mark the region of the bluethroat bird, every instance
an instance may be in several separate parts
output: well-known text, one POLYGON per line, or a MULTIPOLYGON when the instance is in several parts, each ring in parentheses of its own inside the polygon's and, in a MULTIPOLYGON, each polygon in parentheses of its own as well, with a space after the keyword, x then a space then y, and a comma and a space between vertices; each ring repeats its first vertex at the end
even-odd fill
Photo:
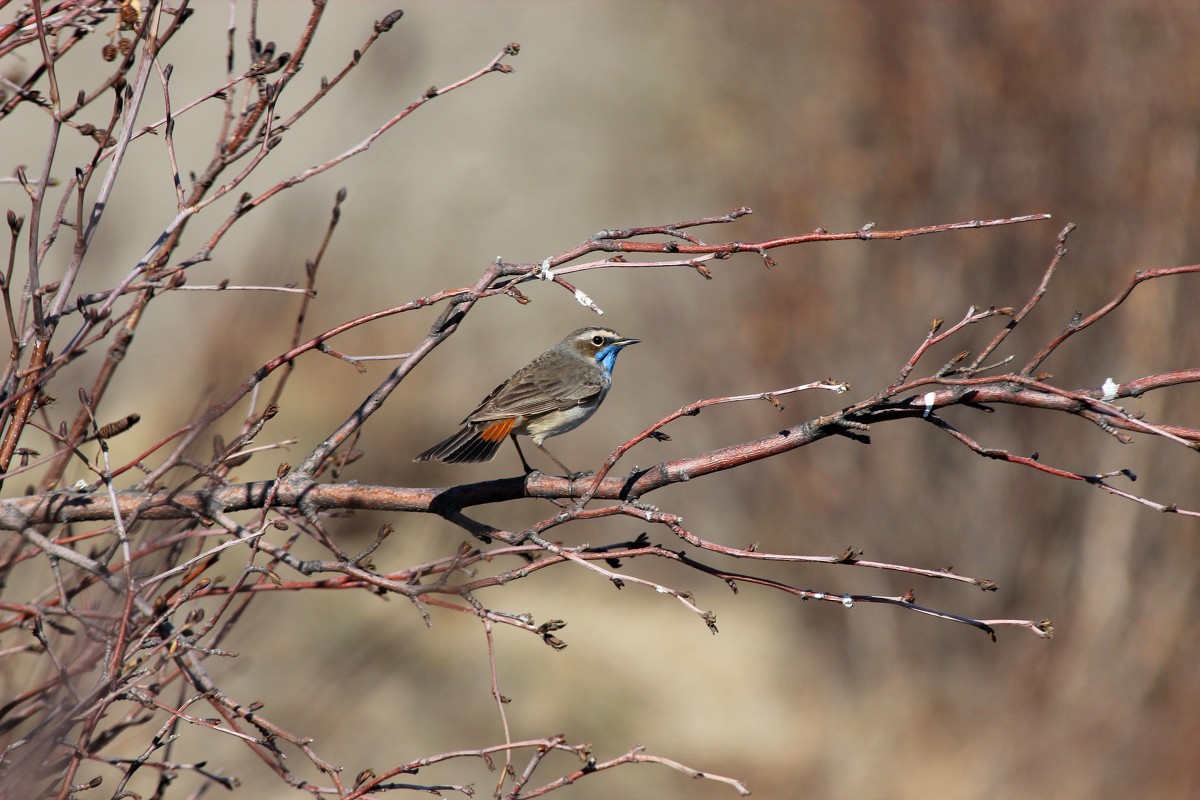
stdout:
POLYGON ((461 430, 417 456, 416 461, 440 461, 446 463, 470 463, 491 461, 507 436, 513 440, 526 473, 533 471, 526 460, 516 439, 517 435, 526 435, 568 475, 575 474, 543 446, 544 439, 576 429, 595 412, 611 388, 612 372, 617 356, 624 347, 638 343, 639 339, 624 337, 607 327, 586 327, 570 333, 549 350, 536 358, 499 386, 466 417, 461 430))

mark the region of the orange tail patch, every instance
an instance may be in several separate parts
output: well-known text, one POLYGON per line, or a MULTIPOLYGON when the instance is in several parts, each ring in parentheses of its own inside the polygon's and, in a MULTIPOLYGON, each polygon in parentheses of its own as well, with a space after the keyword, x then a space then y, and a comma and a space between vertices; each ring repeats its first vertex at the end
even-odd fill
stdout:
POLYGON ((484 440, 490 442, 502 442, 509 434, 516 422, 516 417, 504 420, 500 420, 490 423, 480 431, 479 437, 484 440))

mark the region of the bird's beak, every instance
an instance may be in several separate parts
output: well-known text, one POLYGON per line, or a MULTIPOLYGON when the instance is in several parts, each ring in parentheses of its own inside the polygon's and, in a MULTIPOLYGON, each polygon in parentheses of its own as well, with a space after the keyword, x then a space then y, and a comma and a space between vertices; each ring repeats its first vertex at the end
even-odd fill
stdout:
POLYGON ((635 344, 640 343, 641 340, 636 338, 624 338, 617 340, 614 344, 618 346, 623 348, 623 347, 635 344))

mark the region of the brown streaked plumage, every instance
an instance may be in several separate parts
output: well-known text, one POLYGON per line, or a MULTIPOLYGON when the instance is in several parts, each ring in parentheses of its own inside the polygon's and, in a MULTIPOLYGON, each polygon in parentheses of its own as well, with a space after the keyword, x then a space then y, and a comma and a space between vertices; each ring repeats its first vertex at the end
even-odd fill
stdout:
POLYGON ((532 471, 515 438, 525 434, 567 473, 572 472, 542 445, 545 439, 574 429, 594 413, 610 389, 612 369, 620 349, 639 342, 602 326, 575 330, 502 383, 465 418, 461 430, 417 456, 416 461, 441 461, 447 463, 487 462, 493 458, 506 437, 512 439, 526 472, 532 471))

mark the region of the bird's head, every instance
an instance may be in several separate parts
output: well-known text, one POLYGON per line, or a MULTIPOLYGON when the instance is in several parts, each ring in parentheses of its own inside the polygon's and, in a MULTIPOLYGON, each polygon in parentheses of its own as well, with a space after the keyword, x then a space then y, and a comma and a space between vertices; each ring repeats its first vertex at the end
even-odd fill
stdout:
POLYGON ((611 374, 617 356, 624 347, 638 343, 640 339, 625 337, 610 329, 602 327, 588 327, 576 330, 564 338, 558 345, 589 359, 593 359, 611 374))

